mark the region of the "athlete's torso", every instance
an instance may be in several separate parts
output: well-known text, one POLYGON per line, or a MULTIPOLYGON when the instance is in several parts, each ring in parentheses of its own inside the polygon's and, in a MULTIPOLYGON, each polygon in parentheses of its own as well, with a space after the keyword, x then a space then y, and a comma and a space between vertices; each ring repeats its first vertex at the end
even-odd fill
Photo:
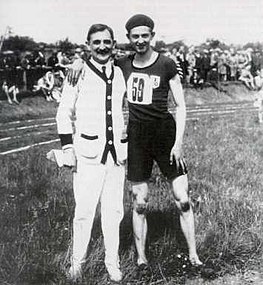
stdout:
POLYGON ((127 85, 127 96, 129 104, 129 120, 138 120, 147 121, 166 117, 168 113, 168 102, 169 82, 177 73, 176 65, 173 60, 160 54, 159 54, 154 63, 146 67, 140 68, 133 66, 133 56, 119 59, 116 64, 122 69, 127 85))

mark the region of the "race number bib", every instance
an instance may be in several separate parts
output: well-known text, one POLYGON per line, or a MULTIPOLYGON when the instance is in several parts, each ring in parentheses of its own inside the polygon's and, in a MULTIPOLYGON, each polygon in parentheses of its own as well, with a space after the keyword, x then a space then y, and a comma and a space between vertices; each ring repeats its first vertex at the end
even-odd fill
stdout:
POLYGON ((152 103, 152 98, 153 90, 152 81, 149 76, 149 75, 141 73, 131 73, 127 83, 127 93, 128 101, 131 103, 144 105, 148 105, 152 103))

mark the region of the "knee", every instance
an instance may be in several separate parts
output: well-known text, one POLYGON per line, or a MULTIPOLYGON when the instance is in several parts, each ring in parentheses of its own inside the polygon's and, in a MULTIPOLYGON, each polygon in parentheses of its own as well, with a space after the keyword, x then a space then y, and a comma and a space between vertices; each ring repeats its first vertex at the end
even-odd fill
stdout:
POLYGON ((145 214, 147 210, 148 204, 148 199, 147 197, 143 197, 138 194, 133 194, 133 210, 135 211, 140 215, 145 214))
POLYGON ((135 201, 134 205, 134 209, 132 209, 138 213, 136 214, 142 215, 146 214, 148 206, 148 204, 146 200, 142 203, 136 203, 135 201))
POLYGON ((137 212, 139 214, 145 214, 147 209, 148 203, 148 199, 147 197, 148 187, 146 183, 145 184, 135 185, 133 187, 133 210, 137 212))
POLYGON ((189 201, 185 202, 180 202, 180 210, 183 212, 188 212, 189 211, 191 207, 189 201))
POLYGON ((75 210, 74 217, 74 221, 77 222, 85 223, 87 221, 93 220, 93 219, 95 215, 95 210, 91 209, 84 209, 76 208, 75 210))

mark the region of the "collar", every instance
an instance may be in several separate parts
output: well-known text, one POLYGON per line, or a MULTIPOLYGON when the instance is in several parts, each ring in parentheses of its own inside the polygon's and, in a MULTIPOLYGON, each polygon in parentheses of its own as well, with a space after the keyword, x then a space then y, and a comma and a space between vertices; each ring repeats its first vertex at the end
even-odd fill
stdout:
POLYGON ((112 71, 112 64, 110 60, 107 60, 109 61, 105 64, 101 64, 97 62, 91 57, 90 61, 101 73, 102 71, 102 67, 105 66, 106 68, 106 75, 109 77, 112 71))
POLYGON ((86 61, 87 66, 94 72, 107 84, 111 85, 114 75, 114 71, 113 64, 110 62, 108 62, 104 65, 100 65, 102 64, 95 63, 95 61, 92 63, 91 59, 86 61), (103 73, 102 66, 103 67, 104 66, 106 67, 105 73, 106 71, 106 75, 104 74, 103 73), (107 71, 108 73, 110 75, 107 75, 107 71), (94 62, 96 65, 95 67, 94 62))

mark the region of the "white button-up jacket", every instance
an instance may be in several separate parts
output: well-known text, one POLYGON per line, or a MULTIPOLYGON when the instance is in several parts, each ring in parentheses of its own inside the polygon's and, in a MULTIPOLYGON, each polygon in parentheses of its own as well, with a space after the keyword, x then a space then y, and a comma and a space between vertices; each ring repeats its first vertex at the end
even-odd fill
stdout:
POLYGON ((85 63, 81 77, 76 86, 70 86, 66 81, 63 90, 60 104, 58 108, 56 119, 58 132, 60 134, 72 134, 74 148, 78 159, 83 159, 88 163, 101 163, 102 156, 105 149, 106 144, 113 144, 115 148, 117 157, 117 161, 122 162, 127 158, 127 144, 124 139, 124 121, 122 109, 123 102, 123 98, 126 88, 124 78, 122 72, 119 67, 112 65, 114 72, 114 76, 112 80, 112 93, 109 98, 106 94, 106 82, 85 63), (109 142, 106 138, 106 131, 113 132, 113 141, 109 142), (106 126, 107 115, 112 117, 112 126, 106 126), (106 101, 111 99, 111 111, 106 111, 106 101))

